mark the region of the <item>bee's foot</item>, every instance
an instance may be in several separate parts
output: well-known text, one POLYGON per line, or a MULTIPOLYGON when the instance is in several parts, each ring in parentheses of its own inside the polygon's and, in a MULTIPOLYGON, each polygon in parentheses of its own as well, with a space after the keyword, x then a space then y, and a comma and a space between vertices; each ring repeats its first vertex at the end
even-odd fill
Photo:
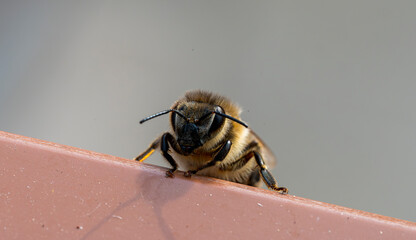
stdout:
POLYGON ((172 173, 175 171, 171 170, 167 170, 169 171, 166 171, 166 177, 170 178, 174 178, 174 174, 172 173))
POLYGON ((191 177, 192 175, 196 173, 196 171, 192 170, 190 170, 184 173, 185 178, 186 177, 191 177))
POLYGON ((275 189, 274 190, 282 194, 288 194, 288 189, 285 187, 279 187, 275 189))

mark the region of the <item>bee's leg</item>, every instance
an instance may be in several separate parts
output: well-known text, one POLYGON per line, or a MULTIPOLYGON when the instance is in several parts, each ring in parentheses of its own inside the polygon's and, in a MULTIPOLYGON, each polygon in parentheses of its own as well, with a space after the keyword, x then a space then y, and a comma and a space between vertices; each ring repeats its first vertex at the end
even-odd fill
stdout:
POLYGON ((214 166, 216 163, 220 162, 225 159, 231 148, 232 143, 229 139, 228 141, 224 143, 220 149, 216 154, 212 161, 211 161, 204 165, 200 167, 195 170, 190 170, 186 172, 185 173, 184 175, 188 177, 189 177, 193 174, 195 174, 199 171, 208 167, 214 166))
POLYGON ((155 150, 160 142, 160 137, 153 142, 152 143, 147 150, 142 153, 133 160, 135 160, 141 162, 148 158, 155 150))
POLYGON ((264 162, 261 156, 257 151, 253 151, 254 156, 256 161, 260 168, 260 175, 261 175, 263 180, 267 186, 267 187, 279 192, 283 194, 287 194, 288 193, 288 189, 284 187, 278 187, 276 180, 274 178, 270 172, 270 171, 267 170, 267 167, 264 162))
MULTIPOLYGON (((178 166, 176 162, 168 152, 169 148, 169 144, 170 142, 172 146, 176 146, 177 143, 173 136, 169 133, 165 133, 162 135, 161 142, 161 148, 162 154, 172 167, 171 169, 166 172, 166 176, 169 177, 174 177, 173 171, 174 172, 177 170, 178 166)), ((173 148, 176 152, 175 147, 173 147, 173 148)))

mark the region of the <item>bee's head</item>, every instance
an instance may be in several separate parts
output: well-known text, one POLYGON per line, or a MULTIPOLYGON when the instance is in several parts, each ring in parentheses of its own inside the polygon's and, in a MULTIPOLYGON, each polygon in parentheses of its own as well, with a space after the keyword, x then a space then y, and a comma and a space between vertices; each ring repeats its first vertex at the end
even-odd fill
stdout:
POLYGON ((246 127, 248 126, 239 120, 226 114, 222 107, 205 103, 190 101, 192 102, 184 102, 177 105, 171 109, 160 112, 142 120, 139 122, 141 123, 161 115, 171 112, 170 121, 171 119, 171 125, 175 133, 177 141, 184 155, 190 155, 194 150, 203 145, 220 131, 224 126, 226 118, 236 122, 246 127))
POLYGON ((224 126, 225 118, 221 114, 225 114, 223 109, 219 106, 214 106, 209 104, 196 102, 186 102, 177 106, 177 109, 171 113, 171 124, 177 138, 177 141, 185 155, 193 152, 193 150, 201 146, 207 141, 224 126))

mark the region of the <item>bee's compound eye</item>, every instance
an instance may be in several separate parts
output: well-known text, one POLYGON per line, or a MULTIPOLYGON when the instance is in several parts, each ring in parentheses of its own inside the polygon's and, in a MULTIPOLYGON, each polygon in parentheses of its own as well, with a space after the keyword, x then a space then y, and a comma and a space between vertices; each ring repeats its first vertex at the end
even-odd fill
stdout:
MULTIPOLYGON (((209 131, 211 133, 217 130, 221 127, 224 122, 224 117, 221 116, 217 114, 214 114, 214 118, 210 128, 209 131)), ((224 113, 224 112, 221 107, 217 106, 215 110, 217 112, 224 113)))
POLYGON ((174 131, 176 131, 176 124, 175 126, 176 122, 176 115, 178 115, 174 112, 172 112, 171 117, 171 124, 172 126, 174 131))

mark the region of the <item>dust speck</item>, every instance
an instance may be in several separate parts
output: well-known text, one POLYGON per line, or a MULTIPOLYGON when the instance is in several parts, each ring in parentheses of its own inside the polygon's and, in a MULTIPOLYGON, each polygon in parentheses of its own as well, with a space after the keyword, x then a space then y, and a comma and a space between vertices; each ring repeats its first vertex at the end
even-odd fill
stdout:
POLYGON ((116 215, 112 215, 113 218, 117 218, 121 220, 122 219, 124 219, 120 216, 116 215))

